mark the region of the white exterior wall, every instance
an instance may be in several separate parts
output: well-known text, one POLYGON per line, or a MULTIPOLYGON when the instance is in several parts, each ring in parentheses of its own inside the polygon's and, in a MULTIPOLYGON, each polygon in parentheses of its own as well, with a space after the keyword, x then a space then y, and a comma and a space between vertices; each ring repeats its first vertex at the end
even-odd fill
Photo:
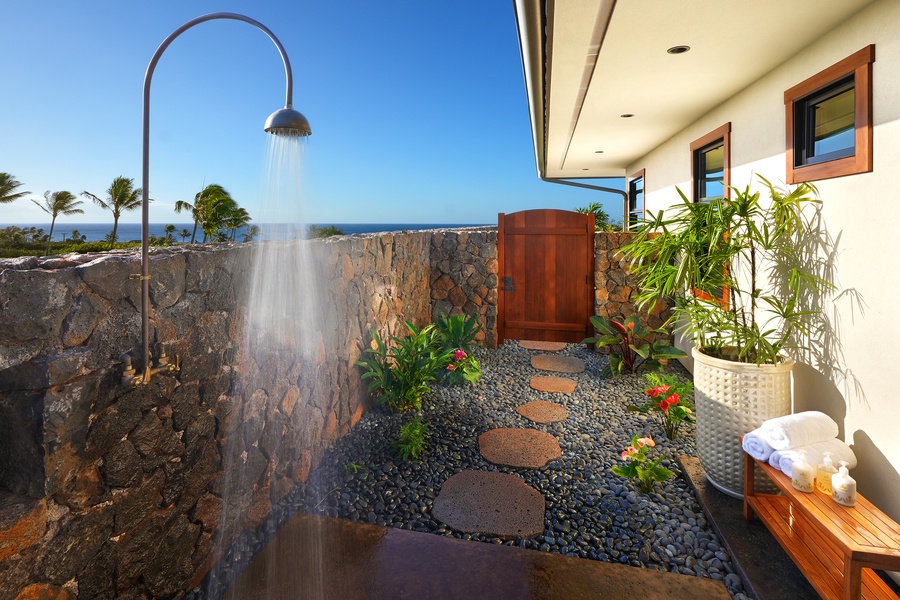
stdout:
POLYGON ((690 186, 690 143, 725 123, 731 121, 731 184, 742 189, 756 172, 774 183, 786 181, 784 91, 871 43, 876 45, 873 68, 874 172, 815 181, 823 207, 824 221, 832 238, 839 239, 836 284, 843 290, 854 290, 862 300, 864 307, 853 306, 846 294, 823 307, 836 330, 839 347, 832 347, 820 358, 798 364, 794 373, 795 411, 818 409, 831 415, 841 426, 841 437, 854 448, 860 465, 850 473, 858 480, 860 492, 900 522, 900 366, 896 349, 900 343, 900 132, 900 1, 882 0, 875 3, 636 162, 628 166, 628 174, 646 168, 645 199, 647 210, 658 211, 678 201, 676 186, 688 193, 690 186))

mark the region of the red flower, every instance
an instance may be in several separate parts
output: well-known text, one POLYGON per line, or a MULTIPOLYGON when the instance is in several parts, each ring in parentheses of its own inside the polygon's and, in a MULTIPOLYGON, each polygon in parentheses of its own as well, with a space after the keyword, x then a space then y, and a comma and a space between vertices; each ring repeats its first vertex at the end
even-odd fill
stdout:
POLYGON ((666 398, 666 403, 670 406, 675 405, 678 403, 679 397, 677 394, 673 394, 666 398))
POLYGON ((454 354, 454 360, 458 362, 463 360, 468 357, 467 356, 466 352, 461 349, 457 349, 454 354))
POLYGON ((647 395, 653 398, 657 398, 661 394, 665 394, 669 391, 669 386, 661 385, 662 386, 657 386, 650 388, 646 390, 647 395))
POLYGON ((450 364, 447 366, 447 370, 453 371, 456 369, 456 365, 454 364, 450 364))

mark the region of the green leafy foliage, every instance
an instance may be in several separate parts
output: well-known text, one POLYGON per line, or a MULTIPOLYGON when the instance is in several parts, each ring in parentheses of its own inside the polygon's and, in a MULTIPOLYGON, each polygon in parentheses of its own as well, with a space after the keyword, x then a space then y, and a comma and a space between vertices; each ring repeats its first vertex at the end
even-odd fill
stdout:
POLYGON ((663 454, 651 461, 647 456, 648 448, 655 447, 652 437, 639 438, 636 434, 631 441, 631 445, 620 454, 622 460, 629 461, 626 466, 617 465, 611 468, 612 472, 618 476, 632 479, 640 491, 646 493, 652 492, 656 482, 666 481, 674 475, 673 471, 658 465, 666 458, 663 454))
POLYGON ((588 214, 593 213, 595 216, 595 230, 608 232, 613 231, 622 231, 621 225, 610 221, 609 214, 603 209, 601 204, 594 202, 585 207, 577 208, 572 209, 576 212, 583 214, 588 214))
POLYGON ((648 399, 643 405, 628 405, 627 410, 653 415, 662 428, 669 439, 675 439, 681 424, 685 422, 694 422, 694 417, 692 409, 693 385, 690 381, 683 381, 676 376, 652 373, 647 373, 645 377, 650 387, 645 390, 648 399))
POLYGON ((444 372, 444 377, 446 381, 452 385, 460 385, 467 382, 473 385, 476 384, 482 375, 480 366, 474 356, 468 354, 461 349, 455 349, 451 355, 451 359, 444 372))
POLYGON ((313 224, 308 226, 307 237, 311 239, 316 238, 325 238, 337 235, 345 235, 345 232, 333 225, 320 228, 313 224))
POLYGON ((823 292, 833 289, 834 285, 804 268, 818 250, 814 226, 820 203, 813 185, 804 182, 792 189, 778 189, 762 176, 757 176, 769 194, 764 202, 759 192, 731 187, 731 198, 715 198, 707 203, 693 203, 678 189, 682 202, 666 213, 661 211, 642 224, 631 243, 621 248, 639 282, 638 307, 651 306, 662 298, 674 298, 672 318, 705 354, 720 358, 755 364, 775 364, 782 349, 799 334, 809 337, 807 323, 819 311, 800 308, 815 305, 823 292))
POLYGON ((438 341, 438 334, 434 325, 427 325, 419 330, 411 323, 405 322, 410 334, 405 338, 389 337, 390 347, 382 340, 377 331, 373 331, 374 348, 367 348, 365 357, 356 363, 365 369, 362 379, 369 380, 369 391, 377 394, 378 401, 385 404, 394 412, 404 412, 421 408, 422 397, 430 390, 429 384, 436 380, 439 372, 449 364, 452 351, 442 349, 438 341))
POLYGON ((396 449, 400 458, 404 460, 419 460, 419 459, 425 448, 426 441, 429 436, 428 425, 419 418, 415 417, 401 427, 396 444, 396 449))
POLYGON ((472 349, 477 345, 476 338, 483 328, 482 324, 478 322, 478 315, 469 316, 462 314, 448 316, 442 314, 437 318, 436 326, 440 334, 441 342, 444 348, 455 349, 460 349, 468 354, 472 354, 472 349))
POLYGON ((649 329, 641 325, 639 318, 635 316, 626 317, 623 322, 598 316, 593 316, 589 319, 600 336, 586 338, 581 343, 594 344, 596 349, 610 347, 609 362, 602 375, 618 376, 624 372, 636 373, 642 370, 651 371, 662 369, 661 360, 686 357, 686 353, 674 347, 662 338, 650 342, 651 336, 668 336, 666 329, 649 329))

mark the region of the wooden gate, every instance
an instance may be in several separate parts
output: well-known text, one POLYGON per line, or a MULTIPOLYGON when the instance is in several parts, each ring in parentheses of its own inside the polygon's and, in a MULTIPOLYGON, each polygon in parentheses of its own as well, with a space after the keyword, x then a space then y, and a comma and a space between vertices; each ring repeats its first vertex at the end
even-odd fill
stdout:
POLYGON ((523 211, 506 215, 502 213, 498 216, 499 291, 498 308, 498 342, 508 339, 579 342, 589 335, 589 318, 593 313, 594 285, 594 216, 561 210, 543 209, 523 211))

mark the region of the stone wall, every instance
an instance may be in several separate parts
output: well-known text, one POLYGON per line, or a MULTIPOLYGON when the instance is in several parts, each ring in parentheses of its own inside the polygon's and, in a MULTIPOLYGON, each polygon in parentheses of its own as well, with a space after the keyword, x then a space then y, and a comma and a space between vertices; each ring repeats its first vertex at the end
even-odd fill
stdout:
POLYGON ((435 231, 431 242, 431 295, 434 319, 443 314, 447 315, 462 314, 470 315, 477 314, 483 327, 478 339, 488 347, 497 347, 498 261, 497 234, 496 228, 435 231))
POLYGON ((272 505, 315 466, 328 445, 356 424, 368 399, 354 364, 375 328, 384 336, 402 333, 404 319, 421 325, 431 320, 429 285, 430 234, 388 234, 313 241, 312 264, 323 290, 322 332, 312 354, 303 357, 279 347, 256 350, 245 342, 245 305, 251 266, 261 247, 234 245, 155 250, 151 259, 152 341, 164 343, 170 357, 181 356, 181 372, 176 376, 155 375, 148 386, 132 389, 122 387, 120 353, 140 345, 139 286, 127 276, 140 270, 135 252, 0 261, 0 505, 0 598, 32 597, 127 598, 166 598, 188 589, 200 579, 215 558, 216 538, 263 522, 272 505), (233 457, 240 469, 223 469, 223 457, 233 457))
MULTIPOLYGON (((121 353, 140 346, 140 285, 127 277, 141 270, 136 252, 0 260, 0 597, 166 598, 195 586, 216 559, 216 542, 263 522, 273 505, 316 466, 326 447, 356 424, 369 400, 355 364, 377 329, 382 337, 405 334, 404 320, 422 326, 442 314, 479 314, 486 347, 497 344, 497 229, 487 228, 336 237, 308 242, 310 279, 321 298, 320 333, 303 352, 288 343, 262 345, 247 318, 249 285, 255 262, 275 247, 267 244, 200 246, 153 250, 151 261, 152 343, 163 342, 170 357, 180 356, 181 370, 177 376, 155 375, 147 387, 128 389, 121 384, 121 353)), ((628 234, 596 234, 596 314, 622 317, 633 313, 634 285, 615 251, 628 234)), ((666 314, 658 310, 648 319, 651 326, 659 325, 666 314)), ((287 266, 279 271, 279 280, 294 275, 287 266)))
POLYGON ((638 291, 636 278, 628 272, 628 262, 624 260, 618 248, 631 242, 633 234, 617 232, 598 232, 595 236, 595 315, 621 320, 629 316, 638 315, 642 323, 652 328, 660 328, 669 317, 671 302, 659 302, 649 311, 638 311, 635 305, 635 297, 638 291))

